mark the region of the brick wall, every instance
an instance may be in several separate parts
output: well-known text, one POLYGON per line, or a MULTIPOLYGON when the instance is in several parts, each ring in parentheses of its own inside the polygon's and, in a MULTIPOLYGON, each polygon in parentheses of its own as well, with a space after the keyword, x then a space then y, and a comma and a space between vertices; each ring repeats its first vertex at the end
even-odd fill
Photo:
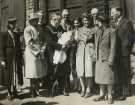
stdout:
MULTIPOLYGON (((121 0, 82 0, 83 1, 82 8, 83 11, 88 11, 90 14, 91 8, 95 7, 99 8, 99 12, 100 14, 104 14, 105 13, 109 15, 110 9, 112 7, 119 5, 119 1, 121 0)), ((49 12, 45 10, 48 10, 46 6, 47 5, 49 4, 48 3, 49 2, 45 2, 50 0, 26 0, 26 20, 28 20, 28 18, 29 14, 33 12, 39 10, 37 9, 41 9, 47 13, 49 12), (42 6, 41 4, 42 2, 42 6), (47 3, 46 5, 45 3, 46 3, 47 3)), ((53 9, 55 8, 51 8, 49 9, 53 9)), ((65 2, 62 0, 61 0, 61 1, 65 2)), ((65 6, 64 3, 63 6, 65 6)), ((79 1, 81 0, 79 0, 77 0, 79 1)), ((58 8, 60 8, 59 6, 58 8)))
POLYGON ((90 14, 91 8, 97 7, 99 9, 99 13, 102 14, 106 13, 107 14, 109 15, 110 8, 116 5, 119 0, 86 0, 85 7, 85 8, 90 14))
POLYGON ((26 2, 25 1, 26 5, 25 4, 26 8, 26 26, 28 24, 29 14, 33 13, 35 10, 35 9, 34 5, 35 7, 34 0, 25 0, 26 2))
MULTIPOLYGON (((0 31, 1 29, 1 7, 0 9, 0 31)), ((0 8, 1 6, 1 0, 0 1, 0 8)))

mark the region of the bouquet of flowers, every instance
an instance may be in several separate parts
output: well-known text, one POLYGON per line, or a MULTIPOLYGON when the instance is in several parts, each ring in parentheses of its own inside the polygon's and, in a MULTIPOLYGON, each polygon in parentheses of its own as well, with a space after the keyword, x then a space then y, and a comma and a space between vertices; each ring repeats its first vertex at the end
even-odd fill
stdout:
POLYGON ((40 59, 44 59, 44 52, 46 48, 46 44, 43 45, 42 43, 37 43, 39 42, 36 43, 33 41, 32 40, 30 44, 29 42, 29 48, 31 49, 31 53, 35 56, 40 59))
POLYGON ((53 58, 53 63, 56 64, 61 63, 61 64, 65 62, 67 57, 66 52, 63 50, 67 45, 68 47, 69 42, 71 41, 73 37, 72 38, 72 34, 73 36, 72 31, 67 31, 69 32, 64 32, 61 36, 58 41, 59 44, 61 44, 63 49, 62 50, 55 50, 55 52, 53 58))

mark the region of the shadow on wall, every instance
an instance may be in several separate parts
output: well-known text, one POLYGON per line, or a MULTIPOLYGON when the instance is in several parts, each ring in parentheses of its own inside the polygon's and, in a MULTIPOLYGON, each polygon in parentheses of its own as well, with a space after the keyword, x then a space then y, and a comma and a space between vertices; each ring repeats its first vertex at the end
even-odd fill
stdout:
MULTIPOLYGON (((51 102, 47 103, 43 101, 38 101, 34 102, 29 102, 21 104, 22 105, 55 105, 59 103, 55 102, 51 102)), ((0 105, 1 105, 1 104, 0 103, 0 105)))
MULTIPOLYGON (((3 100, 7 98, 7 93, 2 93, 4 94, 0 94, 0 100, 3 100)), ((1 105, 1 102, 0 104, 1 105)))
POLYGON ((135 96, 135 84, 131 84, 131 96, 135 96))

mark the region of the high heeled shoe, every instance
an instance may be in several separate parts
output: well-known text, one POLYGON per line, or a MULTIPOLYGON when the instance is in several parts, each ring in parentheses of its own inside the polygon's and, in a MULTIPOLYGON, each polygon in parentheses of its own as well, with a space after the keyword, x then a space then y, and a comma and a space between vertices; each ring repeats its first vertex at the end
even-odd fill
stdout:
POLYGON ((12 94, 8 93, 7 99, 10 100, 12 100, 14 97, 12 94))
POLYGON ((109 104, 113 104, 114 102, 113 98, 108 98, 107 103, 109 104))
POLYGON ((69 93, 64 91, 63 94, 65 96, 69 96, 69 93))
POLYGON ((85 95, 85 91, 82 91, 81 93, 81 97, 84 97, 85 95))
POLYGON ((100 101, 104 101, 105 100, 105 96, 99 96, 94 99, 95 102, 100 101))
POLYGON ((35 92, 36 96, 42 96, 38 90, 36 91, 35 92))
POLYGON ((85 96, 83 97, 86 98, 93 96, 92 95, 92 93, 90 92, 86 92, 85 96))

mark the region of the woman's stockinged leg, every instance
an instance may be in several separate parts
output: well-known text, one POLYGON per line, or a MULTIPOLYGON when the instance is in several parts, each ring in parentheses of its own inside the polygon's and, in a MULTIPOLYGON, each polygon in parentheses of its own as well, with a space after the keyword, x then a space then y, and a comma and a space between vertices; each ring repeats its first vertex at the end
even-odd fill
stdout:
POLYGON ((93 77, 87 77, 86 80, 86 92, 91 93, 92 92, 91 88, 92 90, 93 84, 93 77))
POLYGON ((30 91, 31 97, 34 97, 34 80, 32 79, 30 79, 30 91))
POLYGON ((80 77, 80 81, 81 87, 83 92, 85 92, 85 83, 86 85, 85 77, 81 76, 83 77, 80 77))
POLYGON ((34 78, 30 79, 30 92, 32 97, 35 97, 36 96, 36 92, 38 89, 38 85, 39 87, 38 82, 38 80, 36 79, 32 79, 34 78))
POLYGON ((83 76, 81 77, 80 78, 80 82, 82 90, 81 95, 81 97, 84 97, 85 95, 85 83, 86 85, 85 77, 83 76))
POLYGON ((113 85, 107 85, 108 93, 108 104, 112 104, 114 102, 113 98, 112 94, 113 95, 114 90, 113 89, 113 85))
POLYGON ((104 85, 100 85, 100 96, 105 96, 106 94, 106 86, 104 85))
POLYGON ((92 90, 91 92, 92 86, 92 78, 88 77, 86 79, 86 93, 84 97, 87 98, 91 96, 92 96, 92 90))
POLYGON ((100 95, 93 100, 96 101, 101 101, 105 100, 106 92, 106 85, 100 84, 99 83, 100 91, 100 95))

